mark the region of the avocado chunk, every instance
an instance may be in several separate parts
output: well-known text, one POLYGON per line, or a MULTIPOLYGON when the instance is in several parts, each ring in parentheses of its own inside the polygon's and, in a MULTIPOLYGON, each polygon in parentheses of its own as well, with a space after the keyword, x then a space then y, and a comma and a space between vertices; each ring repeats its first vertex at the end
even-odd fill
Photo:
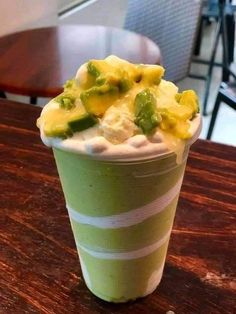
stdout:
POLYGON ((139 65, 133 64, 125 60, 120 59, 120 58, 113 55, 109 55, 105 60, 108 65, 109 63, 109 67, 111 66, 116 69, 116 72, 118 69, 120 77, 122 78, 126 77, 127 78, 132 82, 136 81, 134 82, 140 81, 141 75, 141 66, 139 65))
MULTIPOLYGON (((87 120, 85 115, 86 113, 84 106, 81 104, 77 104, 74 108, 70 110, 66 110, 60 107, 58 108, 54 108, 43 113, 39 119, 43 122, 43 129, 46 136, 53 137, 67 138, 73 135, 73 132, 76 132, 80 127, 73 126, 80 123, 72 123, 72 127, 69 123, 78 120, 83 119, 87 120)), ((82 121, 83 128, 92 123, 87 121, 86 123, 82 121)), ((40 120, 39 123, 40 125, 40 120)))
POLYGON ((177 93, 175 97, 176 101, 182 106, 184 106, 192 111, 192 114, 190 118, 192 118, 197 114, 195 113, 199 113, 199 103, 197 95, 194 90, 186 90, 181 93, 177 93))
POLYGON ((164 131, 168 132, 181 139, 188 139, 191 135, 189 132, 189 127, 190 125, 188 121, 186 120, 179 120, 169 113, 167 114, 161 114, 162 120, 160 124, 160 128, 164 131))
POLYGON ((122 92, 123 93, 128 91, 133 86, 133 82, 129 79, 128 78, 124 78, 122 79, 121 79, 118 85, 120 92, 122 92))
POLYGON ((99 86, 95 86, 85 91, 80 93, 80 98, 83 104, 87 111, 88 112, 96 116, 102 116, 108 108, 112 105, 114 101, 118 99, 119 95, 119 91, 117 87, 107 84, 105 85, 99 86))
POLYGON ((100 85, 107 84, 114 85, 118 85, 120 78, 115 67, 108 64, 107 64, 105 60, 92 60, 88 62, 87 67, 88 74, 94 77, 95 79, 95 85, 102 86, 100 85))
POLYGON ((88 73, 89 74, 96 78, 98 78, 100 76, 101 72, 98 68, 99 67, 95 64, 98 62, 94 61, 89 61, 87 65, 87 69, 88 73))
POLYGON ((90 114, 86 113, 75 119, 70 121, 69 120, 68 124, 73 133, 76 132, 82 131, 95 125, 98 121, 95 117, 90 114))
POLYGON ((159 126, 161 130, 165 131, 181 139, 188 139, 191 135, 189 131, 190 123, 189 125, 189 120, 192 116, 192 111, 189 107, 182 106, 178 103, 174 103, 165 108, 157 108, 157 112, 159 113, 161 117, 161 121, 159 126))
POLYGON ((87 64, 84 71, 80 75, 80 85, 82 89, 86 90, 91 88, 95 86, 101 86, 110 83, 117 85, 119 80, 117 76, 114 72, 114 71, 109 70, 108 65, 106 65, 104 60, 90 60, 87 64))
POLYGON ((129 76, 128 70, 121 67, 125 65, 127 67, 126 63, 120 64, 116 62, 113 64, 109 63, 109 60, 90 60, 87 65, 87 78, 86 82, 85 87, 100 86, 108 84, 119 88, 119 91, 122 93, 127 91, 131 88, 133 84, 133 80, 129 76))
POLYGON ((115 72, 115 67, 112 65, 107 63, 106 60, 93 60, 95 59, 88 61, 87 67, 88 73, 95 77, 96 78, 103 74, 115 72))
POLYGON ((182 95, 181 93, 177 93, 175 96, 175 100, 179 103, 182 95))
POLYGON ((159 108, 157 109, 160 114, 162 118, 160 125, 161 129, 170 133, 183 140, 187 139, 191 137, 191 133, 189 131, 190 125, 189 120, 193 119, 196 114, 199 110, 198 99, 196 93, 192 90, 188 90, 181 93, 176 93, 175 98, 176 102, 166 108, 159 108))
POLYGON ((192 111, 190 108, 176 104, 178 105, 173 105, 167 108, 159 108, 158 111, 160 113, 162 120, 160 124, 160 129, 167 132, 172 134, 177 137, 184 140, 184 139, 188 139, 191 135, 189 131, 189 126, 190 126, 188 118, 189 119, 192 115, 192 111))
POLYGON ((44 132, 46 136, 51 137, 58 137, 64 139, 69 137, 73 135, 73 133, 70 128, 67 122, 67 121, 62 120, 60 121, 56 121, 56 123, 53 122, 55 121, 46 120, 44 124, 44 132))
POLYGON ((143 66, 142 69, 142 77, 141 82, 144 83, 151 85, 159 85, 160 81, 161 83, 161 78, 163 77, 164 73, 164 68, 158 65, 149 65, 147 66, 143 66))
POLYGON ((55 100, 55 101, 59 103, 60 107, 60 108, 68 110, 70 110, 75 107, 75 103, 76 97, 70 94, 66 94, 62 93, 62 94, 56 97, 55 100))
POLYGON ((167 108, 166 109, 167 114, 179 120, 185 121, 192 118, 193 112, 191 108, 186 106, 176 105, 174 105, 167 108))
POLYGON ((142 130, 144 134, 151 134, 161 121, 161 117, 159 113, 157 112, 156 107, 156 102, 155 98, 148 88, 146 89, 136 95, 135 100, 134 106, 135 108, 135 124, 139 126, 142 130))
POLYGON ((69 127, 66 123, 60 123, 62 124, 52 125, 50 128, 50 129, 46 127, 44 129, 45 135, 49 137, 56 137, 60 138, 65 139, 72 136, 73 134, 69 127))
POLYGON ((63 86, 64 90, 71 89, 74 87, 75 83, 75 79, 69 79, 71 80, 67 80, 63 86))

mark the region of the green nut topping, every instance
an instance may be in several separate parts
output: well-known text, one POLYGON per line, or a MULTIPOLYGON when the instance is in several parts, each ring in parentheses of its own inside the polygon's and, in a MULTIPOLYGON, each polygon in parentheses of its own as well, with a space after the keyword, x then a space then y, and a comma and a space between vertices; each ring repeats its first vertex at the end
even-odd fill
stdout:
POLYGON ((135 124, 139 126, 142 130, 144 134, 151 134, 161 121, 161 115, 157 113, 156 108, 156 102, 155 98, 148 88, 146 89, 136 95, 135 100, 134 107, 135 105, 135 124))

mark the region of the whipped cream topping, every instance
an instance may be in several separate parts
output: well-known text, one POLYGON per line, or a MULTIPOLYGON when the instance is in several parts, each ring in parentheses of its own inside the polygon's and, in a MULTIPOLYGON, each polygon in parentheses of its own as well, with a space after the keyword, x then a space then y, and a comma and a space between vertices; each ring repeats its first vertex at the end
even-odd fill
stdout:
MULTIPOLYGON (((141 159, 148 156, 150 158, 167 153, 176 152, 183 150, 186 145, 191 145, 198 138, 201 128, 201 118, 198 113, 192 122, 191 120, 190 131, 192 137, 188 140, 183 140, 177 139, 170 135, 167 135, 162 131, 158 129, 152 136, 146 137, 145 135, 139 134, 133 136, 127 139, 122 143, 118 144, 114 144, 101 135, 101 131, 99 126, 95 126, 84 131, 75 133, 72 138, 63 139, 45 136, 45 135, 41 127, 41 138, 44 144, 50 147, 55 147, 64 150, 92 156, 96 157, 96 159, 114 159, 118 160, 129 159, 141 159)), ((56 106, 53 102, 51 106, 56 106)), ((129 133, 130 129, 126 132, 129 133)))

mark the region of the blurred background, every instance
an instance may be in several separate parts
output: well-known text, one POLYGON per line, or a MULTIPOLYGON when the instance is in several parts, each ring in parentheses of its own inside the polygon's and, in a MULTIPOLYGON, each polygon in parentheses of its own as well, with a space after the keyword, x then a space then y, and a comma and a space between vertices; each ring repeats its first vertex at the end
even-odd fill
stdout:
MULTIPOLYGON (((162 58, 162 63, 167 68, 166 78, 172 80, 179 86, 180 90, 189 89, 195 89, 199 96, 201 105, 201 110, 203 114, 203 129, 200 137, 205 139, 208 132, 208 138, 214 141, 232 145, 236 145, 235 79, 235 23, 236 1, 223 1, 211 0, 207 1, 193 0, 181 0, 177 1, 171 0, 146 1, 130 0, 44 0, 13 0, 9 1, 0 1, 0 18, 1 22, 0 37, 20 31, 34 28, 72 24, 77 25, 85 24, 100 25, 133 31, 149 38, 160 47, 162 58), (215 108, 212 124, 213 133, 209 135, 209 126, 217 96, 220 103, 218 112, 215 108), (228 93, 229 91, 229 105, 227 101, 228 93)), ((1 95, 9 99, 29 103, 29 97, 10 93, 4 89, 1 95)), ((49 98, 43 98, 39 96, 37 100, 37 105, 42 106, 48 102, 49 98)), ((0 67, 0 77, 3 73, 4 67, 0 67)))

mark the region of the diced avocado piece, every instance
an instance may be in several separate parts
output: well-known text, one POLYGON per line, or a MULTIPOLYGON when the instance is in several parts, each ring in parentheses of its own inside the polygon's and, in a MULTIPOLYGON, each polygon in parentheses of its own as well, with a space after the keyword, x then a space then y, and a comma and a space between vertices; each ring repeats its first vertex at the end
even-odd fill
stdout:
POLYGON ((181 139, 188 139, 191 135, 189 132, 189 127, 190 125, 188 121, 186 116, 184 118, 184 113, 182 117, 182 113, 178 113, 179 108, 181 108, 178 104, 178 108, 173 106, 173 107, 166 108, 159 110, 159 112, 162 118, 162 120, 160 124, 160 128, 164 131, 168 132, 181 139))
POLYGON ((181 93, 177 93, 175 96, 175 100, 179 103, 180 100, 182 95, 181 93))
POLYGON ((126 92, 133 86, 133 82, 129 79, 128 78, 124 78, 122 79, 121 79, 118 85, 120 92, 126 92))
POLYGON ((102 76, 101 76, 97 78, 95 82, 95 83, 97 86, 101 86, 105 84, 106 82, 106 78, 102 76))
POLYGON ((91 60, 87 65, 88 76, 91 76, 90 80, 91 84, 93 79, 93 84, 89 86, 90 88, 93 86, 101 86, 107 84, 114 85, 118 85, 120 78, 115 71, 115 69, 107 64, 104 60, 91 60))
POLYGON ((101 75, 105 75, 107 73, 115 73, 115 68, 114 66, 107 63, 106 60, 90 60, 87 65, 87 69, 89 74, 90 74, 96 78, 97 78, 101 75))
POLYGON ((81 103, 80 105, 76 105, 76 107, 70 110, 65 110, 59 107, 60 108, 54 108, 43 113, 40 119, 39 123, 43 125, 43 129, 46 136, 53 137, 67 138, 73 135, 73 132, 68 123, 69 121, 73 121, 80 118, 81 117, 86 113, 85 109, 81 103))
POLYGON ((78 83, 78 87, 83 89, 87 89, 93 87, 91 86, 95 85, 96 78, 94 75, 92 66, 89 66, 89 63, 85 63, 87 64, 82 65, 79 69, 76 76, 76 79, 78 83), (90 68, 90 74, 89 72, 88 68, 89 70, 90 68), (92 71, 92 75, 91 73, 92 71))
POLYGON ((62 93, 62 94, 56 97, 55 100, 55 101, 59 103, 60 107, 60 108, 68 110, 70 110, 75 107, 75 103, 76 97, 70 94, 68 94, 62 93))
POLYGON ((160 114, 161 114, 162 120, 160 124, 160 128, 165 131, 174 129, 176 127, 177 121, 176 117, 174 117, 171 113, 166 110, 168 109, 163 109, 160 114))
POLYGON ((167 108, 167 112, 174 117, 180 120, 186 121, 184 120, 190 119, 192 118, 193 112, 191 108, 187 106, 175 105, 167 108))
POLYGON ((176 99, 179 104, 187 107, 191 109, 192 111, 192 116, 193 118, 195 114, 199 112, 199 103, 197 94, 192 90, 185 90, 187 91, 183 91, 180 95, 179 92, 176 96, 176 99))
POLYGON ((115 86, 118 86, 121 79, 117 72, 108 72, 104 74, 102 74, 99 76, 100 77, 96 79, 96 85, 103 85, 107 84, 115 86))
POLYGON ((190 125, 188 121, 179 121, 176 126, 175 131, 175 135, 179 138, 185 140, 190 138, 191 137, 191 133, 189 131, 190 125))
POLYGON ((143 66, 142 69, 142 77, 141 81, 142 83, 146 83, 150 85, 159 85, 160 81, 161 83, 161 78, 163 77, 164 73, 164 68, 158 65, 150 65, 146 66, 143 66))
POLYGON ((64 90, 73 88, 73 87, 75 83, 75 79, 69 79, 71 80, 67 80, 63 86, 64 90))
POLYGON ((111 86, 107 84, 100 86, 95 86, 85 91, 80 94, 80 98, 83 104, 87 111, 88 112, 96 116, 102 116, 105 112, 113 103, 119 96, 119 92, 117 87, 111 86))
POLYGON ((156 101, 153 95, 150 91, 149 89, 146 89, 136 95, 135 100, 134 106, 135 112, 135 124, 139 126, 142 130, 144 134, 151 134, 161 121, 161 117, 159 113, 157 112, 156 107, 156 101))
POLYGON ((62 109, 63 108, 69 110, 73 108, 74 106, 74 104, 75 100, 71 98, 65 97, 63 99, 62 97, 60 104, 62 109))
POLYGON ((111 64, 108 59, 102 60, 91 60, 88 64, 87 66, 88 74, 93 76, 96 80, 94 85, 101 86, 105 84, 107 84, 119 87, 120 92, 125 92, 129 90, 132 86, 133 82, 132 81, 129 77, 129 74, 133 74, 128 72, 128 70, 130 70, 134 71, 134 66, 130 64, 130 67, 126 66, 130 63, 123 61, 118 62, 119 58, 115 58, 111 64))
POLYGON ((66 138, 72 136, 73 133, 70 128, 67 122, 67 121, 60 120, 62 121, 57 121, 57 123, 54 123, 53 119, 52 121, 47 120, 44 124, 44 132, 46 136, 51 137, 57 137, 65 139, 66 138))
POLYGON ((106 84, 114 85, 118 85, 120 78, 115 68, 116 67, 110 66, 112 65, 107 64, 105 60, 91 60, 87 63, 86 70, 86 71, 80 75, 84 77, 80 78, 80 86, 84 89, 88 89, 94 86, 100 86, 106 84))
POLYGON ((96 118, 90 114, 86 113, 79 117, 72 120, 68 122, 69 127, 72 131, 73 133, 76 132, 82 131, 89 128, 93 126, 98 122, 97 118, 96 118))
POLYGON ((87 65, 87 70, 89 74, 96 78, 98 78, 101 73, 97 66, 96 65, 97 62, 95 60, 93 61, 89 61, 87 65))
POLYGON ((109 68, 111 66, 120 72, 120 76, 121 78, 124 77, 124 73, 126 73, 126 74, 131 81, 135 81, 140 79, 141 74, 141 70, 140 65, 136 65, 131 63, 116 56, 112 55, 110 55, 104 60, 109 64, 109 68), (122 70, 122 71, 119 70, 123 69, 122 70))

